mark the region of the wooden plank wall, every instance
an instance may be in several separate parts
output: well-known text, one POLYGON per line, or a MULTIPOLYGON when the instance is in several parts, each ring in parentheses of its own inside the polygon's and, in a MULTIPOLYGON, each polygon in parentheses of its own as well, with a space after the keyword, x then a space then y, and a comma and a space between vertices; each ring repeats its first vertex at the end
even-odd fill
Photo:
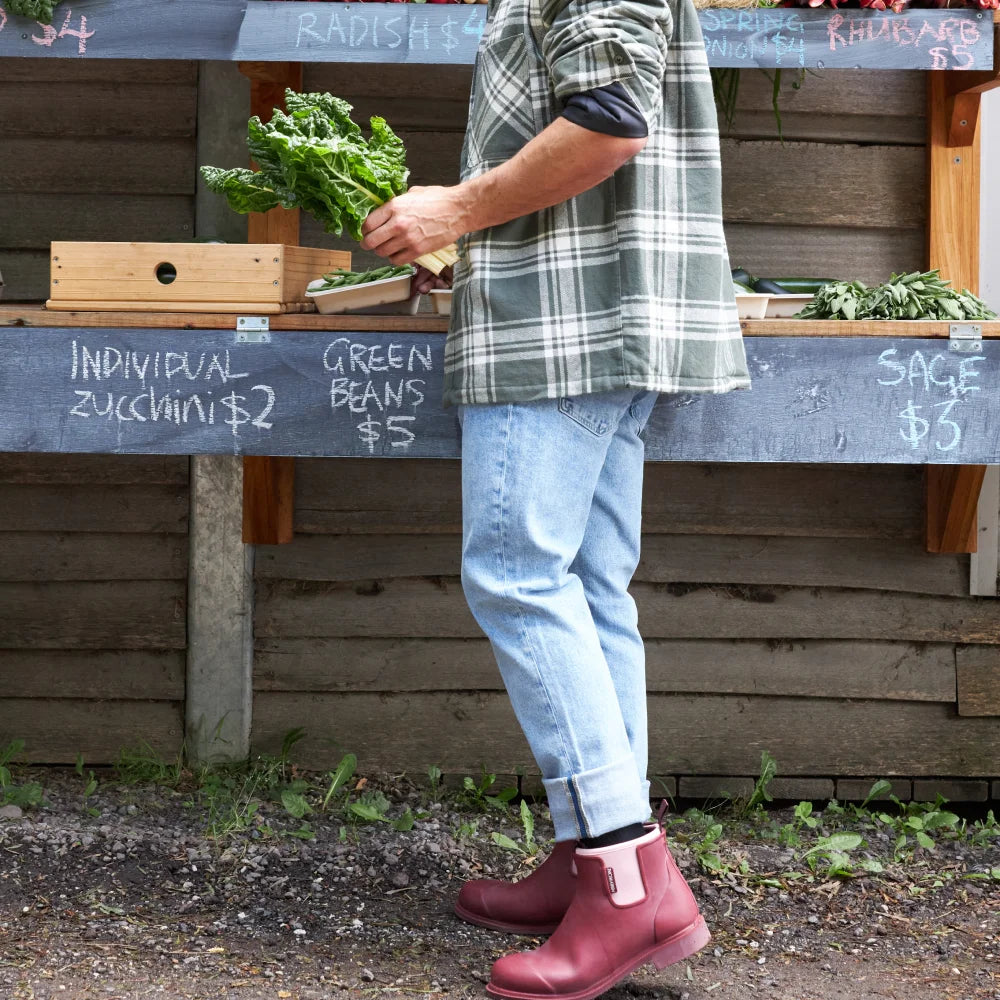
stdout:
POLYGON ((0 158, 0 271, 5 279, 4 300, 27 301, 48 298, 49 244, 52 240, 107 240, 186 241, 194 236, 195 136, 197 97, 197 63, 176 61, 62 60, 0 59, 0 133, 5 154, 0 158))
MULTIPOLYGON (((968 556, 930 556, 923 551, 921 469, 904 467, 678 464, 646 466, 644 555, 633 586, 648 650, 652 771, 691 795, 713 789, 716 776, 753 776, 764 748, 775 754, 781 774, 793 777, 786 794, 833 793, 833 779, 879 775, 988 777, 1000 773, 1000 730, 991 719, 956 717, 956 657, 968 648, 1000 654, 1000 605, 968 596, 968 556)), ((453 773, 534 771, 533 763, 508 706, 489 646, 467 610, 460 588, 460 468, 454 462, 299 461, 294 543, 258 549, 254 731, 257 745, 275 749, 286 730, 303 725, 308 735, 298 749, 309 763, 328 765, 350 749, 365 767, 422 774, 431 763, 453 773)), ((924 76, 843 72, 808 77, 798 91, 786 77, 782 106, 785 144, 776 140, 768 79, 744 72, 734 130, 724 137, 725 209, 733 260, 757 273, 831 275, 877 280, 924 263, 924 76), (880 115, 862 114, 877 87, 880 115)), ((348 95, 361 115, 385 113, 407 139, 414 183, 454 182, 470 74, 462 68, 423 74, 418 90, 405 68, 307 67, 306 87, 348 95)), ((315 226, 304 222, 303 243, 328 242, 315 226)), ((909 781, 898 782, 897 794, 909 795, 909 781)))
POLYGON ((79 752, 91 764, 114 761, 120 748, 146 741, 163 753, 176 754, 182 742, 186 630, 185 617, 187 563, 188 459, 179 457, 0 454, 0 551, 0 748, 16 737, 25 740, 27 757, 38 762, 73 762, 79 752))
MULTIPOLYGON (((751 775, 764 748, 777 757, 782 775, 991 776, 1000 771, 1000 730, 995 719, 956 717, 956 656, 968 646, 1000 652, 1000 603, 967 596, 968 557, 928 555, 921 544, 921 472, 910 467, 650 464, 646 472, 643 558, 633 586, 648 651, 652 766, 661 775, 751 775)), ((531 758, 511 714, 490 650, 467 609, 460 589, 460 467, 454 461, 299 461, 295 542, 257 550, 255 740, 274 749, 287 729, 305 726, 304 760, 328 765, 342 750, 357 752, 364 766, 421 773, 432 763, 453 772, 532 770, 531 758)))

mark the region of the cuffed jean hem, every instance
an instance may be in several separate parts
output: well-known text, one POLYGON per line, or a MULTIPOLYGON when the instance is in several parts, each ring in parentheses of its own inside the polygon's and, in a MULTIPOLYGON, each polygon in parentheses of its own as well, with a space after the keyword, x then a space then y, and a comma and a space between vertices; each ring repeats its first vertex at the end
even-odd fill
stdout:
POLYGON ((646 822, 650 814, 648 783, 639 780, 634 758, 630 756, 617 762, 563 778, 543 779, 555 832, 556 841, 598 836, 634 823, 646 822))

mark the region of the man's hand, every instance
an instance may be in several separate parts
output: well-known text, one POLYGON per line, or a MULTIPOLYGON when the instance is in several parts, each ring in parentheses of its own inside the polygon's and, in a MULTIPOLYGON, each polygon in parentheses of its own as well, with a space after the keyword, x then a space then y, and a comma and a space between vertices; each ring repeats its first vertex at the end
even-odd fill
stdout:
POLYGON ((364 237, 360 247, 388 258, 395 266, 411 263, 419 256, 441 249, 469 231, 460 187, 422 187, 416 186, 372 211, 361 226, 364 237))
POLYGON ((395 266, 411 263, 419 256, 444 248, 462 235, 497 225, 562 202, 599 184, 642 150, 648 140, 615 137, 595 132, 558 117, 509 160, 453 187, 415 187, 370 212, 362 227, 364 238, 360 246, 390 259, 395 266))
POLYGON ((437 276, 432 272, 419 265, 411 280, 411 294, 426 294, 435 289, 448 289, 452 287, 452 269, 447 267, 437 276))

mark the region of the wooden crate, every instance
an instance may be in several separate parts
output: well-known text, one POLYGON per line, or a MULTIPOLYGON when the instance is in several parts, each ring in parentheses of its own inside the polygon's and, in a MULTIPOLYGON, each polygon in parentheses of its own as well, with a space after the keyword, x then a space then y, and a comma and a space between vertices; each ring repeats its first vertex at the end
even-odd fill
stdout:
POLYGON ((350 252, 274 244, 200 244, 117 242, 53 242, 51 246, 49 310, 200 311, 267 314, 313 310, 304 293, 307 283, 332 269, 352 267, 350 252))

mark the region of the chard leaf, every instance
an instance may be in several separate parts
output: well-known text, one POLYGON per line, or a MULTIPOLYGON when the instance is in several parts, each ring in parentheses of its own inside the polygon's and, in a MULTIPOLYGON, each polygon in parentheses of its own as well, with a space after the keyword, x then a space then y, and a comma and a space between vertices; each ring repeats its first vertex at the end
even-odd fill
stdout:
POLYGON ((287 112, 276 110, 267 124, 255 116, 248 121, 248 150, 259 169, 256 173, 243 169, 226 171, 204 166, 201 171, 211 190, 225 194, 231 207, 240 213, 265 211, 278 205, 288 208, 299 207, 322 224, 326 232, 339 235, 345 227, 354 239, 361 241, 361 224, 373 208, 406 191, 407 173, 404 145, 382 118, 371 118, 371 137, 366 140, 357 124, 350 118, 351 104, 329 94, 313 93, 299 94, 288 89, 285 96, 287 112))

